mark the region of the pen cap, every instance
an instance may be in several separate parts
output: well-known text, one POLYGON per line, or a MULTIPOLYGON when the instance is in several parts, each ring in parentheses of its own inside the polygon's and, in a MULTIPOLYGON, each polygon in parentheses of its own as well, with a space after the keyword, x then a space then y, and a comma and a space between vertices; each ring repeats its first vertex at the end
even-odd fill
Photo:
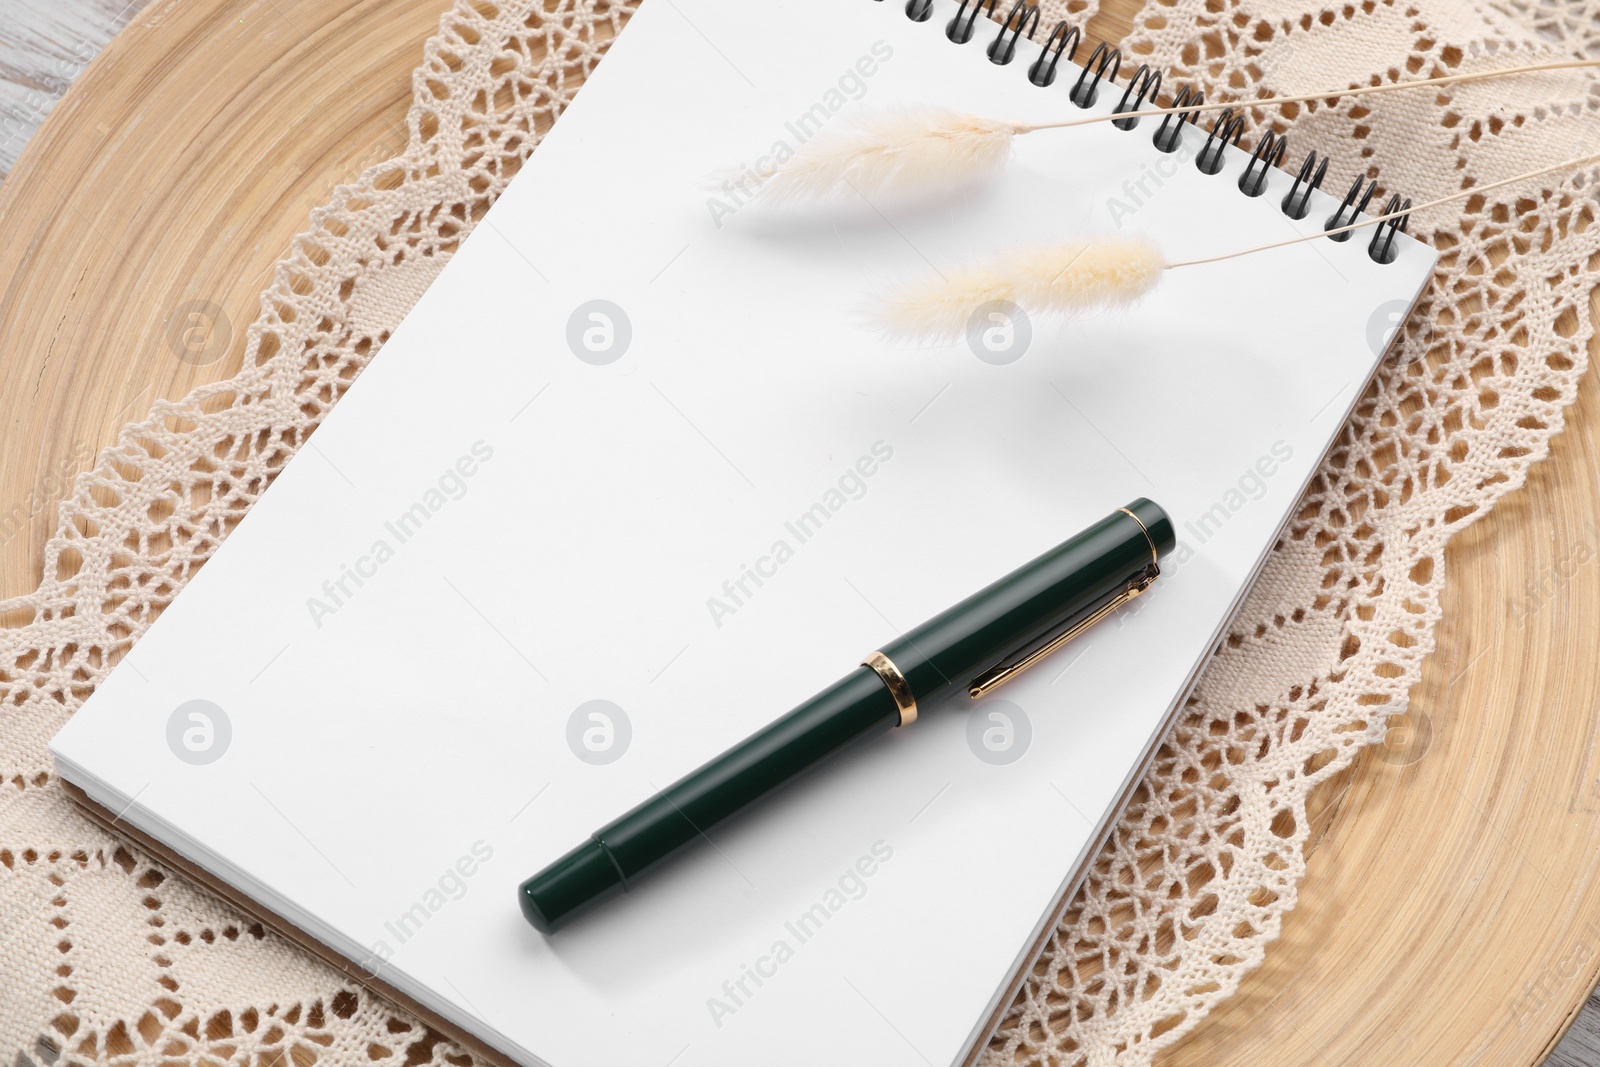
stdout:
POLYGON ((591 837, 533 877, 520 884, 518 898, 522 913, 531 925, 547 934, 583 911, 623 889, 624 885, 620 872, 603 845, 591 837))
POLYGON ((948 686, 967 683, 975 674, 1093 608, 1157 567, 1157 558, 1175 548, 1175 528, 1163 508, 1141 497, 883 647, 882 652, 896 665, 917 700, 929 698, 948 686))
POLYGON ((1140 497, 1126 506, 1126 511, 1134 516, 1142 523, 1152 542, 1158 556, 1165 556, 1176 547, 1175 529, 1170 518, 1162 508, 1147 498, 1140 497))

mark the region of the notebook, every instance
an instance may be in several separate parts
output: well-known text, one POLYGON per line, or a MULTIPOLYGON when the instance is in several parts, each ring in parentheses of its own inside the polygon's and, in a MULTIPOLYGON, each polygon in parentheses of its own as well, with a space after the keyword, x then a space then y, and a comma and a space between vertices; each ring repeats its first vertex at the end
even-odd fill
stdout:
MULTIPOLYGON (((1158 152, 1152 120, 1023 137, 1003 178, 943 201, 850 203, 780 214, 745 194, 762 161, 869 110, 928 104, 1035 121, 1069 114, 1080 69, 1062 57, 1050 86, 1029 79, 1051 28, 1027 26, 1006 65, 989 58, 998 25, 979 19, 967 44, 949 39, 958 5, 877 0, 770 0, 756 18, 737 0, 647 0, 529 162, 350 391, 215 555, 52 742, 59 773, 104 818, 502 1064, 955 1064, 975 1055, 1055 921, 1431 270, 1434 253, 1402 234, 1379 264, 1364 233, 1176 272, 1133 309, 1028 323, 1026 345, 996 344, 988 327, 946 344, 890 343, 863 321, 874 299, 898 283, 1024 243, 1096 233, 1149 234, 1176 260, 1318 231, 1340 205, 1322 190, 1299 221, 1281 208, 1293 175, 1274 169, 1259 197, 1238 188, 1249 155, 1230 146, 1216 175, 1194 165, 1205 129, 1186 126, 1176 152, 1158 152), (1140 495, 1168 509, 1181 542, 1142 601, 975 707, 960 696, 806 776, 616 899, 546 939, 519 916, 515 886, 623 811, 853 669, 865 653, 1140 495)), ((1129 80, 1101 80, 1091 110, 1116 108, 1129 80)))

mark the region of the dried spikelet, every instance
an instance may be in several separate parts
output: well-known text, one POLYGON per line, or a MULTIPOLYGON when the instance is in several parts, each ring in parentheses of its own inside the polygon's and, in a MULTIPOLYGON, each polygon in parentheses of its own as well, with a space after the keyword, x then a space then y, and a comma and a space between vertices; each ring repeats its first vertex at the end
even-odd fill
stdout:
POLYGON ((1069 313, 1106 306, 1125 305, 1148 293, 1158 282, 1166 263, 1155 243, 1140 237, 1124 238, 1101 238, 1089 241, 1021 248, 1004 259, 1017 278, 1018 303, 1037 312, 1069 313))
MULTIPOLYGON (((743 189, 752 181, 764 185, 764 195, 775 201, 815 199, 861 194, 925 192, 959 187, 1003 170, 1016 136, 1098 123, 1175 114, 1192 114, 1239 107, 1237 100, 1166 107, 1150 107, 1128 112, 1085 115, 1041 122, 996 119, 935 108, 871 115, 849 126, 823 130, 776 168, 733 180, 743 189)), ((1247 101, 1252 108, 1351 98, 1368 94, 1458 83, 1517 74, 1600 66, 1600 59, 1568 60, 1358 87, 1346 86, 1322 92, 1247 101)))
POLYGON ((886 334, 897 339, 920 339, 949 340, 962 334, 975 310, 991 304, 1018 304, 1015 280, 1004 273, 1002 264, 998 262, 973 266, 943 277, 932 277, 907 285, 892 295, 882 299, 874 317, 886 334))
POLYGON ((864 196, 957 188, 1002 170, 1009 158, 1015 123, 942 110, 878 113, 851 126, 822 131, 800 147, 794 155, 777 167, 763 184, 761 195, 774 201, 795 201, 844 197, 858 192, 864 196))
POLYGON ((888 335, 903 338, 954 338, 965 331, 975 311, 996 302, 1014 305, 1030 316, 1064 314, 1130 303, 1154 289, 1166 265, 1158 248, 1145 238, 1099 238, 1087 241, 1025 247, 937 278, 916 283, 883 300, 877 318, 888 335))

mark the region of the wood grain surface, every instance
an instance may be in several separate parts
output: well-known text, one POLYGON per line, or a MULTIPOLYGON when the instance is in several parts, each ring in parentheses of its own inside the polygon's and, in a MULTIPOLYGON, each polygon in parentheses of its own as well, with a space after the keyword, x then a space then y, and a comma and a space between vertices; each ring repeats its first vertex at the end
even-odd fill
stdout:
POLYGON ((12 168, 21 150, 71 83, 142 7, 148 0, 0 0, 0 180, 12 168))
MULTIPOLYGON (((1451 545, 1439 646, 1388 746, 1372 748, 1321 793, 1307 879, 1265 966, 1160 1061, 1164 1064, 1535 1064, 1554 1047, 1600 975, 1600 724, 1600 388, 1590 373, 1550 459, 1535 468, 1528 484, 1451 545)), ((0 595, 30 590, 40 578, 43 543, 70 477, 153 401, 232 374, 272 264, 336 184, 401 147, 412 70, 444 7, 441 0, 155 0, 86 70, 26 149, 0 196, 0 595), (167 339, 174 310, 197 299, 217 307, 224 355, 202 366, 167 339)), ((1120 38, 1139 0, 1109 0, 1090 37, 1120 38)), ((1556 1057, 1564 1066, 1597 1062, 1577 1031, 1556 1057)))

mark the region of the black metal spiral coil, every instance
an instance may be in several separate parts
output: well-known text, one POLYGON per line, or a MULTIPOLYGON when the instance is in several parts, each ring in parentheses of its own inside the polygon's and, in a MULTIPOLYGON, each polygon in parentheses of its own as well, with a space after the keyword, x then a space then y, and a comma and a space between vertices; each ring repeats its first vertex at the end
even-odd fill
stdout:
MULTIPOLYGON (((1003 20, 996 20, 999 0, 961 0, 954 15, 942 29, 951 42, 964 45, 975 38, 979 17, 989 17, 999 28, 984 50, 993 65, 1008 66, 1017 58, 1023 37, 1033 42, 1042 20, 1037 0, 1015 0, 1003 20)), ((1083 38, 1079 28, 1062 19, 1056 23, 1026 70, 1028 81, 1041 89, 1055 85, 1062 61, 1072 65, 1083 38)), ((1124 58, 1119 48, 1098 43, 1066 94, 1074 106, 1084 110, 1097 104, 1102 84, 1115 86, 1124 58)), ((1205 175, 1219 175, 1228 165, 1228 145, 1238 150, 1246 122, 1243 110, 1220 109, 1194 159, 1196 168, 1205 175)), ((1205 99, 1203 91, 1188 85, 1178 87, 1152 138, 1154 148, 1171 155, 1182 149, 1184 125, 1198 125, 1205 99)), ((1272 184, 1271 175, 1287 159, 1287 137, 1269 129, 1260 135, 1236 183, 1245 196, 1261 197, 1272 184)), ((1285 216, 1298 221, 1307 218, 1329 170, 1330 159, 1310 150, 1278 206, 1285 216)), ((1366 245, 1367 256, 1379 264, 1393 262, 1399 254, 1397 235, 1407 231, 1412 200, 1394 193, 1381 214, 1395 216, 1375 225, 1366 245)), ((1158 107, 1164 76, 1148 64, 1141 64, 1128 80, 1112 113, 1119 115, 1158 107)), ((1324 221, 1323 231, 1338 231, 1355 222, 1368 209, 1376 193, 1377 181, 1358 175, 1333 213, 1324 221)), ((905 14, 912 22, 927 22, 934 16, 935 0, 905 0, 905 14)), ((1113 118, 1111 124, 1123 132, 1136 128, 1139 118, 1113 118)), ((1335 242, 1347 241, 1351 231, 1326 233, 1335 242)))

